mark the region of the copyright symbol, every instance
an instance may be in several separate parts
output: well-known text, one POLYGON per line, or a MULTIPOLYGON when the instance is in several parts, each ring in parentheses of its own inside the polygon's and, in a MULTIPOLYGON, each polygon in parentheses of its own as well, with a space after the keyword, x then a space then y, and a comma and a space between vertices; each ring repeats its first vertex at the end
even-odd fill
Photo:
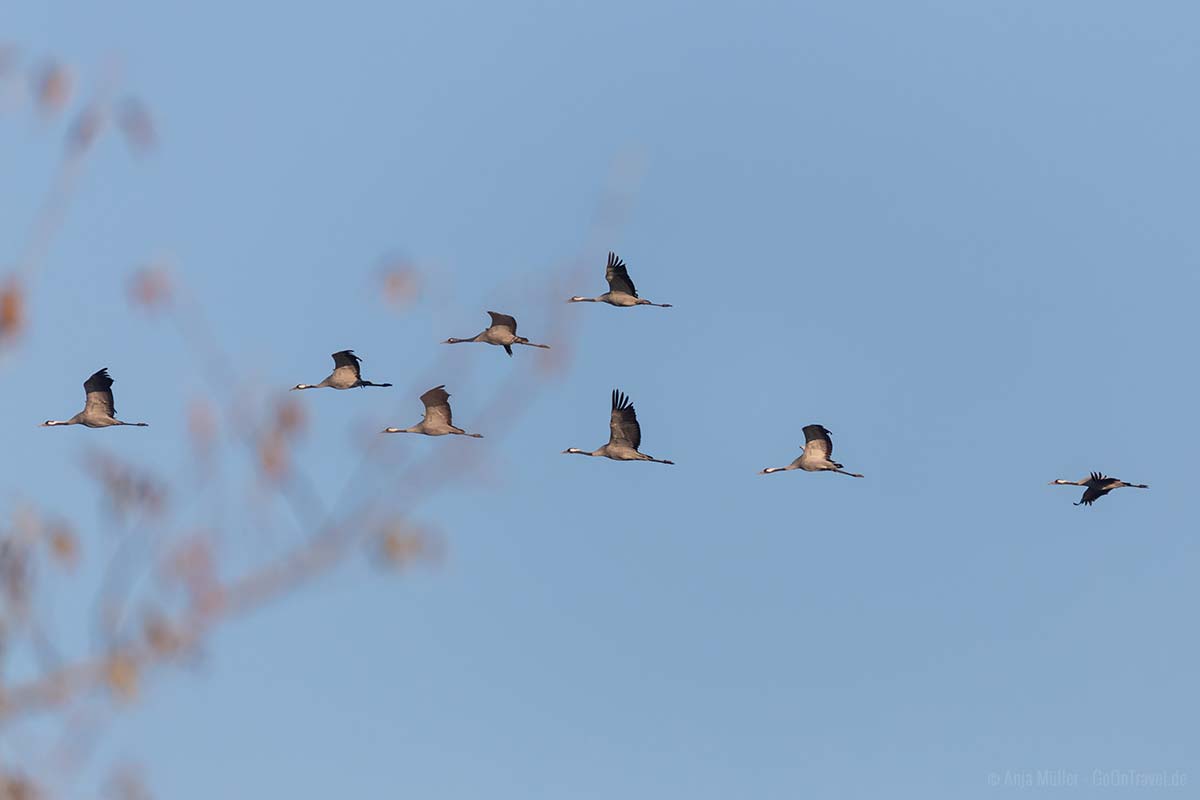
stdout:
POLYGON ((1001 784, 1001 779, 1000 775, 994 772, 988 773, 987 780, 989 787, 997 787, 1001 784))

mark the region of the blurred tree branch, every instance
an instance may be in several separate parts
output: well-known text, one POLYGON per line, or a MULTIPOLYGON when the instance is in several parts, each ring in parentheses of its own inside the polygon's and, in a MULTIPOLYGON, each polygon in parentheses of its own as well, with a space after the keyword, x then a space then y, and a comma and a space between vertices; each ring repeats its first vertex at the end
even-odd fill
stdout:
MULTIPOLYGON (((106 714, 143 695, 140 689, 156 670, 199 653, 222 623, 286 599, 354 554, 366 552, 391 569, 442 556, 442 538, 411 522, 421 503, 456 485, 449 479, 481 462, 486 450, 437 447, 410 463, 382 458, 377 437, 363 447, 356 469, 330 504, 323 502, 304 466, 292 456, 305 427, 304 408, 281 391, 259 399, 243 380, 177 269, 159 264, 132 271, 129 286, 130 304, 172 326, 183 346, 185 362, 202 371, 213 393, 174 416, 187 422, 193 443, 192 466, 201 471, 225 458, 236 458, 257 485, 291 509, 301 532, 282 548, 236 568, 222 555, 222 525, 207 517, 192 522, 173 499, 220 492, 217 482, 174 491, 170 478, 99 449, 88 452, 84 466, 106 497, 114 528, 107 537, 84 536, 78 524, 29 505, 19 506, 0 530, 0 728, 6 732, 35 719, 58 719, 64 728, 59 751, 74 769, 55 768, 42 775, 23 764, 8 765, 0 749, 0 799, 40 797, 47 786, 68 784, 88 756, 106 714), (96 634, 91 652, 60 651, 36 614, 39 592, 51 592, 55 581, 75 573, 85 559, 108 559, 95 593, 96 634), (95 542, 99 551, 84 553, 81 541, 95 542), (34 657, 21 661, 15 655, 22 646, 34 657), (84 738, 78 720, 92 719, 84 738), (388 491, 362 490, 384 483, 388 491)), ((19 334, 42 321, 27 317, 27 294, 63 227, 82 170, 98 138, 114 131, 140 156, 157 143, 150 109, 136 97, 121 97, 116 79, 104 78, 95 96, 80 102, 73 112, 76 77, 57 61, 26 63, 13 47, 0 46, 0 104, 7 84, 19 84, 45 124, 66 120, 61 158, 12 270, 0 276, 0 345, 10 360, 19 359, 19 334)), ((515 370, 484 404, 487 448, 528 409, 541 384, 561 374, 569 361, 574 328, 563 299, 587 272, 583 256, 548 277, 549 336, 555 345, 537 365, 536 380, 515 370)), ((638 167, 622 162, 600 200, 581 252, 604 252, 629 212, 638 167)), ((381 304, 403 311, 414 300, 426 278, 412 261, 385 260, 375 291, 381 304)), ((136 769, 116 772, 107 790, 113 797, 146 797, 136 769)), ((415 397, 435 381, 429 373, 415 378, 406 395, 415 397)), ((232 517, 254 524, 256 511, 250 506, 235 509, 232 517)))

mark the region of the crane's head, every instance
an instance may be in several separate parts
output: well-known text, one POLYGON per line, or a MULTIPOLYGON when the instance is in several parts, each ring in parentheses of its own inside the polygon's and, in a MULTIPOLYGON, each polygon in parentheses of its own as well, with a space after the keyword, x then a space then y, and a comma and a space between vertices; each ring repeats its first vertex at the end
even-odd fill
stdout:
POLYGON ((40 427, 49 427, 58 425, 62 423, 52 420, 48 420, 42 423, 41 423, 40 427))

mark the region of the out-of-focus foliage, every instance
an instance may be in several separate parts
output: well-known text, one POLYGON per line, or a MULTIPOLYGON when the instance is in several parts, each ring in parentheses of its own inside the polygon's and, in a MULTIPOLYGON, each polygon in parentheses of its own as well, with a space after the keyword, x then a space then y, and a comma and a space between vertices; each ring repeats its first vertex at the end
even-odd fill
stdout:
MULTIPOLYGON (((129 305, 178 338, 181 363, 221 390, 193 396, 185 408, 161 410, 155 418, 188 430, 191 446, 188 482, 134 462, 111 448, 86 449, 81 467, 105 499, 103 519, 64 519, 58 511, 22 502, 0 507, 0 737, 19 728, 48 754, 35 763, 53 765, 49 754, 70 750, 69 766, 48 766, 44 773, 0 758, 0 800, 21 800, 73 793, 104 726, 92 724, 83 735, 77 723, 82 714, 105 720, 130 704, 145 701, 156 672, 194 657, 223 622, 289 596, 354 553, 363 554, 391 574, 444 559, 447 539, 433 525, 414 522, 407 502, 456 485, 447 479, 463 470, 462 456, 440 448, 426 460, 396 463, 382 460, 369 445, 362 445, 360 474, 386 474, 391 484, 411 490, 341 498, 328 508, 317 495, 295 453, 309 423, 304 406, 284 391, 265 391, 240 374, 237 360, 222 352, 178 265, 157 258, 130 267, 127 279, 129 305), (78 581, 83 574, 100 575, 77 627, 91 631, 91 646, 73 651, 57 642, 39 615, 39 598, 51 596, 61 581, 78 581), (254 525, 263 494, 293 511, 306 530, 269 552, 235 552, 217 519, 254 525), (218 470, 226 481, 244 480, 238 491, 218 492, 210 476, 218 470), (241 497, 218 515, 207 513, 217 497, 241 497)), ((19 253, 0 254, 0 314, 0 370, 19 369, 23 335, 41 325, 60 325, 51 302, 41 320, 28 314, 51 243, 69 233, 63 222, 80 176, 102 137, 119 136, 136 156, 152 153, 160 144, 151 105, 102 81, 91 95, 81 96, 78 70, 57 59, 31 60, 15 46, 0 44, 0 112, 20 108, 37 118, 42 134, 61 137, 64 145, 19 253)), ((369 289, 381 306, 402 314, 420 301, 427 277, 413 260, 388 255, 379 262, 369 289)), ((489 437, 499 432, 526 408, 537 385, 526 378, 497 387, 489 409, 489 437)), ((110 765, 101 796, 133 800, 151 796, 138 765, 110 765)), ((555 343, 538 374, 544 379, 559 374, 570 349, 571 328, 558 303, 548 324, 555 343)), ((602 199, 592 238, 604 240, 621 221, 629 201, 620 188, 602 199)), ((21 486, 5 487, 8 497, 22 497, 21 486)), ((468 458, 483 459, 488 439, 468 458)), ((414 398, 428 386, 411 387, 414 398)))

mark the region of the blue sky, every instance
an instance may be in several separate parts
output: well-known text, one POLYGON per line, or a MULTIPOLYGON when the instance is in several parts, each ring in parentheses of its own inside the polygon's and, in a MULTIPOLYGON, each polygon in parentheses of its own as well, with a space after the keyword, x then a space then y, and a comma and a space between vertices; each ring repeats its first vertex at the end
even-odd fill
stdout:
MULTIPOLYGON (((643 294, 674 309, 569 306, 579 325, 570 367, 504 436, 479 442, 392 438, 396 451, 486 447, 484 475, 423 503, 415 517, 444 533, 446 562, 392 578, 356 559, 296 597, 222 630, 193 668, 160 675, 106 736, 98 761, 138 760, 160 796, 707 798, 1061 796, 1070 789, 989 787, 988 776, 1067 769, 1090 797, 1095 770, 1181 771, 1200 783, 1197 692, 1195 462, 1197 241, 1199 12, 1188 3, 1034 2, 665 3, 343 4, 321 8, 214 1, 192 10, 121 0, 95 7, 53 2, 8 9, 1 34, 32 60, 57 55, 89 83, 109 64, 153 108, 162 147, 137 161, 113 138, 99 143, 33 295, 31 331, 3 367, 7 391, 0 486, 82 521, 85 553, 107 546, 99 495, 75 464, 92 443, 158 469, 183 460, 188 402, 209 391, 168 326, 128 310, 126 275, 148 259, 169 258, 203 305, 222 345, 243 360, 240 378, 281 389, 326 376, 334 349, 356 348, 369 378, 397 383, 393 390, 303 393, 312 426, 300 454, 328 500, 358 463, 356 432, 368 422, 409 425, 420 417, 412 382, 449 372, 457 421, 467 427, 513 374, 536 379, 541 351, 436 345, 482 329, 487 308, 512 312, 536 342, 567 295, 601 293, 606 250, 622 254, 643 294), (602 445, 613 386, 631 395, 643 425, 645 450, 677 467, 564 457, 561 449, 602 445), (123 415, 152 422, 149 430, 38 430, 35 423, 78 411, 82 378, 108 365, 123 415), (868 478, 755 472, 791 461, 810 421, 833 430, 839 460, 868 478), (377 300, 376 268, 385 253, 402 253, 424 269, 422 302, 401 316, 377 300), (604 242, 588 232, 616 162, 638 164, 627 220, 604 242), (1045 486, 1096 469, 1149 485, 1076 509, 1080 489, 1045 486), (578 286, 562 266, 581 254, 591 265, 578 286)), ((60 146, 54 130, 10 108, 0 121, 0 254, 15 259, 60 146)), ((270 532, 234 525, 251 555, 295 534, 280 510, 270 532)))

